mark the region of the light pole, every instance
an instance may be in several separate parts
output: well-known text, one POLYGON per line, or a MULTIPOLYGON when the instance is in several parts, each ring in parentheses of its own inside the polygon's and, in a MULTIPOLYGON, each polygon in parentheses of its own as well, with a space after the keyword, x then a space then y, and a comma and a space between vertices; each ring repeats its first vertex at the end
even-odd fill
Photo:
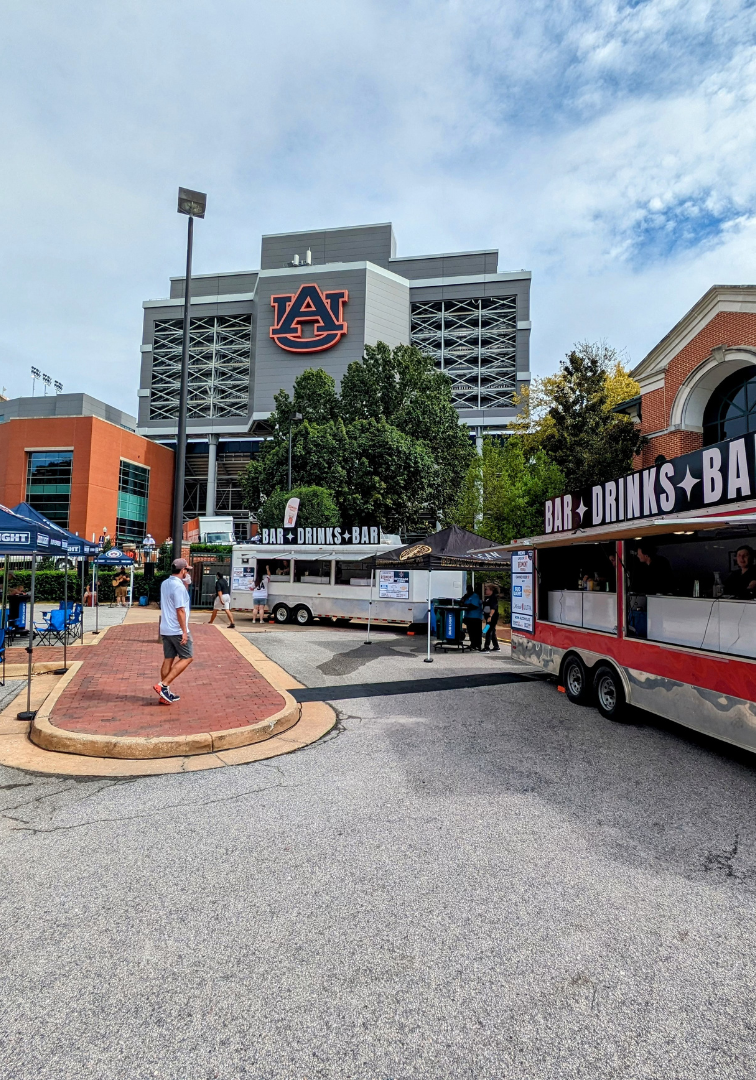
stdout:
POLYGON ((298 413, 294 413, 290 418, 288 448, 288 491, 291 492, 292 488, 292 431, 293 423, 303 419, 302 414, 298 413))
POLYGON ((179 187, 178 198, 178 212, 188 216, 187 253, 182 343, 182 353, 176 453, 174 491, 173 534, 173 559, 181 558, 181 551, 183 527, 183 507, 185 472, 189 352, 190 332, 191 277, 192 261, 193 227, 194 217, 204 218, 207 194, 179 187))

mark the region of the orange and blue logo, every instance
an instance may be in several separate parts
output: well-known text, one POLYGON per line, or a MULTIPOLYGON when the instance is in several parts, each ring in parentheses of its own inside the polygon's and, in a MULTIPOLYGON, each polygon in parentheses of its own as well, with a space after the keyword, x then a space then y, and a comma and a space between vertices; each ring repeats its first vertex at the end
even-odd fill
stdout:
POLYGON ((296 353, 313 353, 332 348, 347 332, 347 324, 342 317, 343 305, 348 302, 348 291, 344 289, 322 292, 317 284, 303 284, 296 294, 275 295, 271 297, 271 304, 275 310, 275 319, 269 336, 284 350, 296 353), (305 336, 303 332, 304 324, 313 323, 313 334, 305 336))

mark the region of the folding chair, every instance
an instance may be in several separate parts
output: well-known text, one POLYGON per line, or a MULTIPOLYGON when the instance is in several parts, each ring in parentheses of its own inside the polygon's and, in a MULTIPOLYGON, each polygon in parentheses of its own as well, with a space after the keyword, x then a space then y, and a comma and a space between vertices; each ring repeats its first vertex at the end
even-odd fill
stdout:
POLYGON ((53 610, 48 614, 43 611, 44 622, 43 626, 35 625, 34 632, 39 638, 38 645, 44 645, 63 644, 63 638, 66 632, 66 612, 63 610, 53 610))
POLYGON ((82 616, 83 610, 81 604, 75 602, 68 612, 68 616, 66 622, 66 631, 69 643, 82 633, 83 637, 82 616))

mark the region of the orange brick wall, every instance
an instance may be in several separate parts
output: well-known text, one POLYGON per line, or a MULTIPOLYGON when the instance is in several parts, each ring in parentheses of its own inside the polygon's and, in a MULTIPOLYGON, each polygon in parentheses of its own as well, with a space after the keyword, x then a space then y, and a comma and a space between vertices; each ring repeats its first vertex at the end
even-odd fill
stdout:
POLYGON ((72 485, 69 529, 91 539, 93 532, 98 538, 105 526, 115 536, 120 460, 124 458, 150 469, 147 529, 159 543, 170 536, 173 491, 174 455, 172 450, 95 417, 57 417, 47 418, 13 419, 0 425, 0 502, 11 507, 26 498, 27 449, 50 449, 73 447, 72 485))
POLYGON ((641 405, 642 422, 641 431, 649 437, 649 444, 634 462, 636 468, 651 466, 659 453, 669 458, 700 448, 702 441, 701 432, 677 431, 659 435, 653 434, 668 427, 673 403, 680 387, 689 374, 705 360, 716 347, 756 346, 756 314, 744 312, 720 312, 671 360, 666 370, 664 387, 643 394, 641 405))

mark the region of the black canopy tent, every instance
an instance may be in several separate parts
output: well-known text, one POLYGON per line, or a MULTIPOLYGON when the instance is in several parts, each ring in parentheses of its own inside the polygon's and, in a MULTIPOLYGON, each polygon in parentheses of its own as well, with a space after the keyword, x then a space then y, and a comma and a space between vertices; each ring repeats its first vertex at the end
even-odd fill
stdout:
MULTIPOLYGON (((424 662, 432 662, 430 651, 432 584, 432 571, 438 570, 480 570, 486 563, 485 558, 481 558, 481 550, 496 543, 453 524, 447 528, 431 534, 421 541, 405 545, 374 556, 372 560, 370 612, 372 605, 372 582, 374 569, 415 570, 428 570, 427 655, 424 662), (480 553, 473 556, 472 551, 480 553)), ((369 641, 370 622, 367 629, 369 641)))
MULTIPOLYGON (((19 720, 32 720, 34 715, 30 708, 30 701, 34 624, 34 605, 36 566, 37 555, 65 554, 67 550, 67 540, 58 536, 53 536, 52 531, 40 523, 30 520, 15 513, 4 506, 0 506, 0 554, 6 556, 5 567, 7 571, 7 556, 30 556, 32 563, 30 597, 27 681, 27 711, 16 714, 19 720)), ((4 632, 6 629, 7 572, 4 576, 2 622, 4 632)))

